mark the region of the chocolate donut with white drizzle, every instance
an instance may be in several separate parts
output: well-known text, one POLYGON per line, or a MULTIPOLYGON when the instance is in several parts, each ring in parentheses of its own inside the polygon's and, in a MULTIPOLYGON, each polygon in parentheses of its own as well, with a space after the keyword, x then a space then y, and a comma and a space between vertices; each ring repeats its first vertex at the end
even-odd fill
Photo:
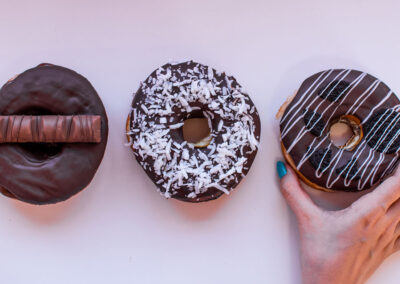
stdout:
POLYGON ((305 182, 315 188, 330 191, 359 191, 371 188, 383 181, 396 167, 399 160, 400 138, 400 101, 387 85, 369 74, 354 70, 333 69, 317 73, 305 80, 292 101, 288 105, 280 121, 281 141, 282 150, 286 159, 305 182), (330 126, 339 121, 348 124, 353 131, 353 135, 345 145, 336 147, 329 138, 330 126))
POLYGON ((260 135, 260 121, 258 113, 252 101, 233 77, 217 71, 211 68, 192 61, 175 64, 167 64, 154 71, 141 85, 134 97, 127 124, 127 135, 137 160, 163 196, 189 202, 200 202, 215 199, 224 193, 229 194, 249 171, 257 152, 260 135), (207 118, 211 132, 206 144, 199 147, 184 140, 182 128, 185 118, 202 117, 207 118))

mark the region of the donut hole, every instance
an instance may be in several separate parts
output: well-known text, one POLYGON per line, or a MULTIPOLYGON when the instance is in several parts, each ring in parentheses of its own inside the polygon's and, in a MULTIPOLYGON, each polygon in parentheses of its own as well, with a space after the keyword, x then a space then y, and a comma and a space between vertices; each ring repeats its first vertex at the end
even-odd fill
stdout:
MULTIPOLYGON (((40 161, 44 161, 56 156, 61 153, 64 145, 63 143, 18 143, 17 146, 24 151, 29 158, 35 160, 40 161)), ((54 113, 46 108, 39 107, 33 106, 35 107, 31 107, 24 109, 22 109, 17 112, 13 113, 13 115, 54 115, 54 113)))
POLYGON ((330 126, 329 134, 329 138, 333 145, 339 148, 351 151, 358 145, 362 137, 362 130, 361 125, 359 119, 353 116, 348 115, 344 115, 338 119, 333 122, 330 126))
POLYGON ((15 115, 34 115, 32 116, 41 115, 53 115, 54 113, 48 109, 36 106, 31 106, 33 107, 24 108, 12 114, 15 115))
POLYGON ((211 130, 209 126, 209 120, 202 114, 196 113, 188 116, 187 120, 184 120, 184 124, 182 128, 183 136, 184 140, 192 144, 196 147, 200 148, 201 147, 207 147, 210 142, 210 138, 211 130))
POLYGON ((62 152, 63 147, 64 143, 21 143, 17 145, 32 159, 39 161, 44 161, 56 156, 62 152))
POLYGON ((345 123, 340 122, 336 122, 338 123, 333 124, 330 129, 330 138, 332 142, 335 146, 340 147, 344 146, 351 138, 353 136, 353 132, 350 126, 345 123))

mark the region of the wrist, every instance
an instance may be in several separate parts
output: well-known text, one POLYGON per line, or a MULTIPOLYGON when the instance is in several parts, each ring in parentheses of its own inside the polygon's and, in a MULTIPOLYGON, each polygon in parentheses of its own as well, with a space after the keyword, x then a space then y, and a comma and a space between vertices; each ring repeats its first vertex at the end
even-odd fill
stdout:
POLYGON ((361 274, 349 268, 354 268, 354 265, 349 264, 349 259, 343 261, 337 260, 333 257, 317 257, 314 255, 302 256, 301 262, 302 268, 302 284, 340 284, 344 283, 349 284, 353 284, 360 283, 358 278, 361 274))

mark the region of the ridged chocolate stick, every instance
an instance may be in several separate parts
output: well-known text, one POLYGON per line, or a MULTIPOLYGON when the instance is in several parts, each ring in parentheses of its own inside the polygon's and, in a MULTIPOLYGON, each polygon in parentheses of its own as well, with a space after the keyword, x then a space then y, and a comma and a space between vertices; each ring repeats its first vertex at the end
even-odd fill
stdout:
POLYGON ((30 142, 39 143, 97 143, 101 142, 101 117, 98 115, 47 115, 40 116, 20 115, 11 115, 9 116, 0 116, 0 143, 26 143, 30 142))

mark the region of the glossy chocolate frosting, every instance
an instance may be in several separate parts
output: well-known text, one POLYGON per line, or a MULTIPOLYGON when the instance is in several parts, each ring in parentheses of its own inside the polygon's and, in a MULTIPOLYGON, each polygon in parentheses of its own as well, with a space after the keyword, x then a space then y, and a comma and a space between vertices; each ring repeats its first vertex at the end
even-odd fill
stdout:
POLYGON ((286 109, 280 122, 281 140, 283 146, 292 159, 298 171, 310 182, 328 190, 345 191, 356 191, 365 190, 378 184, 394 170, 399 161, 400 135, 400 128, 399 101, 395 94, 381 81, 369 74, 354 70, 335 69, 320 72, 306 79, 302 84, 296 95, 286 109), (351 150, 342 149, 333 145, 329 138, 330 125, 345 115, 355 116, 359 120, 363 135, 359 143, 351 150))
POLYGON ((218 198, 224 193, 229 194, 249 171, 257 152, 260 135, 260 121, 258 113, 252 101, 233 77, 217 71, 207 66, 190 61, 176 64, 167 64, 154 71, 141 85, 134 97, 128 125, 128 133, 136 159, 156 186, 162 195, 184 201, 191 202, 201 202, 218 198), (184 140, 182 130, 184 119, 201 117, 208 118, 211 133, 211 143, 206 147, 195 147, 184 140))
POLYGON ((102 159, 106 147, 108 132, 108 125, 106 113, 101 100, 89 81, 77 73, 64 67, 44 64, 24 72, 8 82, 0 90, 0 115, 4 116, 17 115, 60 115, 64 116, 81 115, 96 115, 101 117, 101 143, 10 143, 0 144, 0 185, 4 194, 29 203, 38 204, 54 203, 65 200, 85 188, 91 181, 102 159))

